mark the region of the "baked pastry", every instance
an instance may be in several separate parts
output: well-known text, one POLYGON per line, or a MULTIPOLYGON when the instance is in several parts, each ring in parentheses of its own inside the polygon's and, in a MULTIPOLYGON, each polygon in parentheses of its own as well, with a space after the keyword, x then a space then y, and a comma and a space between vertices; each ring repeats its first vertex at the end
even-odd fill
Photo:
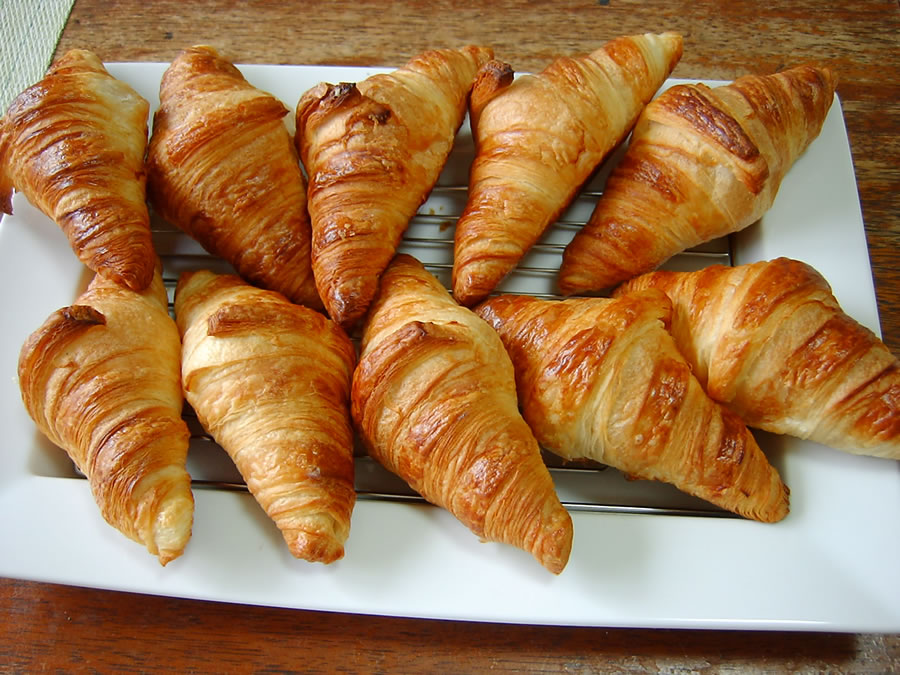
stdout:
POLYGON ((644 288, 657 288, 669 295, 675 308, 672 329, 677 344, 711 397, 727 405, 751 426, 780 434, 789 434, 853 453, 900 459, 900 362, 873 333, 843 312, 825 279, 815 269, 798 260, 778 259, 733 267, 714 266, 694 273, 654 272, 637 278, 617 289, 616 294, 644 288))
POLYGON ((711 88, 701 84, 673 86, 648 105, 639 119, 624 157, 614 169, 590 219, 566 247, 559 276, 559 289, 565 294, 605 289, 641 273, 649 272, 675 254, 703 242, 741 230, 759 219, 772 205, 786 172, 819 134, 834 97, 836 78, 828 68, 801 66, 772 75, 743 77, 726 86, 711 88))
POLYGON ((542 447, 566 459, 590 459, 614 467, 634 477, 669 482, 681 490, 746 517, 766 522, 781 520, 788 512, 788 490, 740 418, 708 398, 667 330, 673 307, 663 292, 650 290, 627 294, 618 299, 584 298, 556 301, 513 295, 495 296, 476 308, 476 312, 496 329, 512 359, 522 413, 542 447))
POLYGON ((347 327, 362 317, 377 291, 379 277, 391 260, 412 216, 427 198, 446 161, 466 112, 466 102, 478 68, 492 56, 490 48, 470 47, 426 51, 391 73, 374 75, 356 84, 321 84, 302 95, 296 110, 296 143, 309 177, 309 208, 313 231, 312 260, 317 287, 331 318, 347 327))
POLYGON ((176 320, 184 341, 182 371, 185 395, 205 430, 223 447, 235 463, 253 496, 281 531, 292 554, 307 561, 329 563, 342 557, 355 501, 352 432, 349 414, 350 377, 355 363, 355 349, 344 331, 317 311, 290 303, 282 295, 250 286, 234 275, 216 275, 209 271, 183 272, 176 289, 176 320))
POLYGON ((139 292, 151 283, 156 262, 146 203, 146 176, 143 163, 147 144, 148 102, 125 83, 110 75, 96 55, 87 50, 71 50, 53 64, 45 77, 16 98, 0 121, 0 211, 11 215, 13 187, 24 193, 30 202, 59 225, 79 259, 93 271, 139 292))
POLYGON ((18 375, 24 405, 39 429, 54 443, 64 449, 87 480, 103 517, 126 536, 144 545, 163 565, 181 555, 192 532, 193 506, 190 478, 185 468, 190 433, 182 418, 183 400, 179 373, 180 345, 177 329, 169 315, 165 289, 158 271, 145 291, 137 293, 97 274, 75 304, 56 311, 27 339, 20 353, 18 375))
POLYGON ((365 323, 360 360, 353 377, 352 412, 359 434, 371 456, 403 479, 428 501, 445 508, 483 540, 507 543, 529 552, 550 571, 558 574, 565 567, 571 548, 573 522, 558 500, 551 477, 542 460, 537 442, 518 411, 512 365, 495 331, 471 312, 455 303, 443 286, 415 258, 399 254, 384 273, 380 290, 365 323))
POLYGON ((476 154, 471 170, 468 201, 455 230, 453 293, 458 302, 470 306, 487 296, 563 211, 599 164, 627 135, 641 111, 670 74, 682 54, 682 37, 674 33, 617 38, 589 55, 557 59, 541 73, 512 79, 510 70, 493 63, 484 69, 472 93, 471 108, 476 154))
POLYGON ((283 117, 289 112, 282 102, 248 83, 237 68, 206 46, 195 46, 182 51, 167 69, 161 81, 159 110, 155 113, 148 155, 148 195, 153 206, 163 217, 197 240, 205 249, 231 263, 240 276, 252 283, 281 293, 294 302, 321 309, 310 265, 310 228, 306 205, 306 184, 283 117))

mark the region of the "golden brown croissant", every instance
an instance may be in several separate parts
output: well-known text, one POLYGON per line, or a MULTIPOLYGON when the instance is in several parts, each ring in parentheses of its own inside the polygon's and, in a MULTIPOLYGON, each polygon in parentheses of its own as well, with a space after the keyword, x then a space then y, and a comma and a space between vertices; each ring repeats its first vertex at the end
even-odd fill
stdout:
POLYGON ((642 109, 666 79, 681 56, 682 38, 674 33, 617 38, 589 55, 557 59, 538 75, 525 75, 513 81, 508 72, 493 63, 481 73, 472 97, 471 109, 477 153, 471 171, 468 203, 456 226, 453 277, 454 298, 468 306, 486 297, 557 218, 608 153, 627 135, 642 109))
POLYGON ((148 157, 148 193, 152 204, 161 215, 200 242, 204 249, 229 261, 243 278, 257 285, 280 292, 294 302, 321 309, 310 265, 310 228, 306 205, 306 186, 292 142, 282 119, 289 111, 279 100, 249 84, 235 66, 223 59, 210 47, 198 46, 183 50, 164 73, 160 90, 160 107, 155 115, 148 157))
POLYGON ((427 51, 394 72, 373 76, 357 84, 321 84, 302 95, 296 110, 296 142, 309 176, 309 207, 313 231, 312 260, 317 287, 331 317, 346 327, 362 317, 377 291, 378 278, 390 262, 411 218, 428 196, 445 163, 466 112, 466 101, 478 68, 493 55, 490 49, 473 47, 427 51))
POLYGON ((95 54, 85 50, 71 50, 52 65, 44 79, 17 96, 0 122, 0 210, 11 215, 13 186, 24 193, 32 203, 61 227, 78 258, 94 271, 139 292, 150 284, 156 263, 145 198, 146 184, 144 157, 147 145, 147 118, 150 105, 127 84, 111 77, 95 54))
POLYGON ((517 409, 513 368, 501 342, 489 326, 468 310, 457 305, 439 282, 414 258, 399 254, 383 274, 380 292, 372 306, 365 326, 360 361, 353 378, 352 407, 354 421, 370 454, 429 501, 446 509, 482 539, 512 544, 529 552, 549 570, 558 574, 565 566, 571 549, 572 521, 560 502, 533 435, 517 409))
POLYGON ((292 304, 279 294, 250 286, 234 275, 216 275, 207 271, 182 274, 176 292, 176 318, 183 337, 183 382, 185 394, 202 425, 230 455, 257 501, 279 528, 293 556, 329 564, 343 556, 355 500, 352 432, 349 414, 350 377, 356 360, 353 345, 341 328, 310 308, 292 304))
POLYGON ((128 537, 142 544, 164 564, 181 555, 192 531, 193 503, 189 476, 185 469, 190 434, 181 416, 183 403, 179 368, 181 347, 176 326, 169 315, 165 289, 158 271, 147 289, 140 294, 97 275, 74 305, 58 310, 28 338, 21 351, 18 368, 19 382, 25 407, 41 431, 65 451, 89 480, 91 490, 104 518, 128 537))
POLYGON ((615 293, 644 288, 659 288, 671 298, 675 308, 672 328, 676 342, 712 398, 727 405, 753 427, 807 439, 853 453, 900 459, 900 362, 874 334, 843 313, 826 280, 807 263, 781 258, 732 268, 716 266, 692 273, 653 272, 628 282, 615 293))
POLYGON ((567 459, 588 458, 617 468, 634 477, 668 482, 688 493, 746 517, 770 523, 781 519, 788 513, 788 491, 741 419, 707 397, 667 330, 673 306, 662 292, 642 291, 616 299, 588 298, 554 301, 511 295, 493 297, 475 310, 497 330, 513 362, 520 404, 525 418, 543 447, 567 459))
POLYGON ((673 86, 648 105, 636 125, 629 148, 608 179, 604 192, 587 224, 566 248, 559 276, 559 288, 565 294, 604 289, 654 268, 675 254, 703 242, 738 231, 759 219, 772 205, 785 173, 818 135, 834 97, 836 78, 829 69, 801 66, 774 75, 742 77, 728 85, 711 89, 702 84, 673 86))

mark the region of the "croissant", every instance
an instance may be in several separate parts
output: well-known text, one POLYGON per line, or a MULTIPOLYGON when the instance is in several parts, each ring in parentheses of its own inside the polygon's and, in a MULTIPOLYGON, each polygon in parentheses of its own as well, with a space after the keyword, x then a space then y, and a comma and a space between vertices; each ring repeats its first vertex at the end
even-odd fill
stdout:
POLYGON ((526 421, 543 447, 566 459, 588 458, 617 468, 634 477, 669 482, 681 490, 746 517, 770 523, 782 519, 788 512, 788 490, 739 417, 708 398, 667 330, 673 307, 663 292, 649 290, 626 295, 618 299, 584 298, 556 301, 509 295, 490 298, 475 311, 496 329, 513 362, 520 404, 526 421))
POLYGON ((145 198, 146 176, 144 168, 149 104, 127 84, 111 76, 94 53, 84 50, 71 50, 53 64, 44 79, 17 96, 0 122, 0 211, 12 215, 12 188, 21 190, 30 202, 59 225, 79 259, 95 272, 139 292, 151 283, 156 262, 145 198))
POLYGON ((629 148, 612 173, 587 225, 577 233, 565 250, 559 276, 559 289, 565 294, 604 289, 656 267, 680 251, 742 229, 759 219, 772 205, 786 172, 819 134, 834 97, 836 78, 828 68, 801 66, 774 75, 742 77, 730 84, 712 89, 701 84, 673 86, 647 106, 636 125, 629 148))
POLYGON ((587 56, 557 59, 538 75, 526 75, 513 80, 510 72, 492 63, 482 71, 471 96, 471 113, 477 153, 470 174, 469 198, 455 230, 453 281, 454 298, 469 306, 487 296, 563 211, 579 189, 610 151, 624 139, 644 106, 668 77, 683 52, 681 35, 668 33, 617 38, 587 56))
POLYGON ((557 497, 551 477, 533 435, 518 411, 512 365, 496 333, 472 312, 456 304, 441 284, 414 258, 399 254, 385 271, 380 290, 365 323, 359 364, 353 378, 352 412, 359 434, 370 454, 429 501, 448 510, 478 536, 486 540, 510 544, 531 553, 546 569, 558 574, 566 565, 572 544, 572 521, 557 497))
POLYGON ((466 101, 478 68, 493 55, 490 49, 470 46, 460 49, 426 51, 392 73, 375 75, 357 84, 321 84, 305 93, 297 104, 295 141, 309 175, 309 209, 313 228, 312 261, 316 284, 331 318, 348 327, 362 317, 377 291, 378 279, 391 260, 410 220, 427 198, 446 161, 466 112, 466 101))
POLYGON ((183 50, 164 73, 160 89, 160 107, 155 114, 148 155, 148 196, 155 209, 166 219, 197 240, 208 251, 228 261, 243 278, 259 286, 278 291, 295 303, 321 308, 310 265, 310 228, 306 205, 306 185, 292 141, 282 119, 289 111, 279 100, 249 84, 237 68, 219 56, 212 47, 198 46, 183 50))
POLYGON ((147 289, 139 294, 97 274, 74 305, 57 310, 22 346, 17 373, 25 407, 41 432, 65 451, 87 479, 103 517, 126 536, 144 545, 163 565, 181 555, 192 532, 193 506, 190 478, 185 468, 190 434, 181 416, 183 401, 179 373, 180 345, 177 329, 169 315, 166 292, 158 271, 147 289))
POLYGON ((825 279, 808 264, 780 257, 775 260, 733 267, 714 266, 694 273, 654 272, 637 278, 617 289, 616 294, 644 288, 659 288, 671 298, 675 308, 672 329, 677 343, 711 397, 727 405, 752 427, 811 440, 852 453, 900 459, 900 362, 874 334, 843 312, 825 279))
POLYGON ((343 557, 355 500, 352 432, 349 414, 350 377, 355 363, 355 350, 341 328, 316 311, 288 302, 282 295, 250 286, 234 275, 218 275, 205 271, 183 273, 176 289, 176 320, 184 341, 182 373, 185 395, 204 429, 223 447, 235 463, 253 496, 280 530, 293 556, 313 562, 330 563, 343 557))

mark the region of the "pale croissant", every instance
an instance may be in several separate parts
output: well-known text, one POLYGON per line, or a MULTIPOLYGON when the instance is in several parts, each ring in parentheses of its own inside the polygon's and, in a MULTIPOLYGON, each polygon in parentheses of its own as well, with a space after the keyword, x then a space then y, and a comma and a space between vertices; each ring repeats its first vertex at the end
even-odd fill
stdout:
POLYGON ((874 334, 843 312, 826 281, 815 269, 799 261, 781 258, 732 268, 716 266, 692 273, 655 272, 633 279, 615 292, 622 293, 641 288, 659 288, 671 298, 675 308, 672 328, 676 342, 712 398, 727 405, 753 427, 808 439, 848 452, 900 459, 900 362, 874 334))
POLYGON ((493 297, 475 310, 497 330, 513 362, 520 404, 525 418, 543 447, 566 459, 588 458, 616 468, 634 477, 669 482, 681 490, 746 517, 766 522, 781 520, 788 512, 788 490, 740 418, 708 398, 667 330, 673 308, 667 297, 659 291, 642 291, 616 299, 588 298, 554 301, 511 295, 493 297))
POLYGON ((468 202, 455 230, 453 281, 454 298, 470 306, 489 294, 564 210, 595 169, 627 135, 641 111, 669 75, 682 54, 682 36, 672 33, 617 38, 591 54, 573 58, 559 58, 538 75, 526 75, 513 80, 510 72, 493 63, 482 71, 472 93, 471 112, 477 154, 471 169, 468 202))
POLYGON ((641 273, 649 272, 675 254, 703 242, 741 230, 759 219, 772 205, 786 172, 819 134, 834 97, 836 78, 829 69, 802 65, 773 75, 743 77, 726 86, 711 88, 701 84, 673 86, 648 105, 636 125, 628 150, 611 174, 588 224, 580 230, 566 248, 559 276, 559 289, 565 294, 605 289, 641 273))
POLYGON ((321 84, 302 95, 296 110, 296 143, 309 176, 309 208, 313 230, 312 261, 317 287, 331 317, 346 327, 362 317, 377 291, 379 277, 390 262, 412 217, 428 196, 444 166, 466 112, 467 98, 479 67, 493 55, 489 48, 471 47, 426 51, 391 73, 374 75, 356 84, 321 84))
POLYGON ((306 205, 306 184, 283 117, 289 112, 282 102, 248 83, 238 69, 207 46, 197 46, 182 51, 164 73, 160 88, 160 106, 155 114, 148 156, 148 194, 153 207, 166 219, 197 240, 206 250, 229 261, 241 277, 259 286, 278 291, 295 302, 317 308, 322 306, 316 291, 310 263, 310 228, 306 205))
POLYGON ((149 103, 128 85, 110 75, 96 55, 86 50, 71 50, 53 64, 42 80, 17 96, 0 122, 0 211, 11 215, 13 187, 24 193, 30 202, 59 225, 79 259, 95 272, 140 292, 150 284, 156 263, 146 203, 146 176, 144 167, 149 103))
POLYGON ((205 271, 183 273, 176 290, 176 319, 184 341, 182 370, 185 395, 205 430, 223 447, 235 463, 253 496, 280 530, 293 556, 310 561, 329 563, 342 557, 355 501, 352 432, 349 414, 350 377, 355 363, 354 347, 342 329, 318 312, 291 303, 278 293, 255 288, 233 275, 218 275, 205 271))
POLYGON ((182 418, 183 401, 179 368, 181 346, 176 326, 169 315, 166 293, 158 271, 147 289, 140 294, 97 275, 74 305, 58 310, 26 341, 19 356, 18 375, 24 405, 38 427, 52 442, 64 449, 86 478, 103 517, 126 536, 144 545, 163 565, 181 555, 192 532, 193 506, 190 478, 185 468, 190 433, 182 418))
POLYGON ((441 284, 415 258, 399 254, 384 273, 380 290, 366 321, 359 364, 353 379, 352 410, 357 429, 370 454, 432 503, 447 509, 478 536, 486 540, 507 543, 531 553, 547 569, 557 574, 566 566, 572 543, 572 521, 556 494, 550 473, 543 463, 536 440, 518 411, 512 365, 496 333, 472 312, 456 304, 441 284))

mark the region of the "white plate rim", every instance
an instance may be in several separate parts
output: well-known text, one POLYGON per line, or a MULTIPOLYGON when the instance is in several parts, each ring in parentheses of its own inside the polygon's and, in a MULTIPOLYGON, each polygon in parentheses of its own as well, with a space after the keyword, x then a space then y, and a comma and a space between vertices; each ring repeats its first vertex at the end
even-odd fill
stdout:
MULTIPOLYGON (((792 514, 774 527, 742 520, 574 513, 575 543, 568 568, 556 578, 542 569, 526 554, 498 544, 481 544, 447 513, 432 507, 361 501, 356 506, 346 558, 328 567, 292 560, 277 533, 247 494, 197 489, 194 534, 184 556, 162 569, 155 559, 102 521, 83 481, 48 476, 35 457, 46 451, 22 405, 14 375, 21 341, 53 311, 73 300, 86 275, 57 228, 17 194, 15 216, 0 220, 0 274, 8 290, 2 301, 10 326, 0 336, 1 407, 7 432, 0 460, 0 576, 169 596, 316 610, 441 619, 583 626, 900 632, 900 463, 845 454, 807 442, 761 434, 760 444, 780 459, 792 493, 792 514)), ((735 263, 786 255, 807 261, 825 275, 848 314, 879 333, 877 309, 851 156, 838 98, 820 136, 789 173, 771 212, 736 239, 735 263)), ((348 67, 240 65, 248 80, 280 97, 291 110, 304 90, 320 81, 352 81, 386 69, 348 67)), ((130 83, 155 106, 158 82, 166 63, 112 63, 109 71, 130 83)))

